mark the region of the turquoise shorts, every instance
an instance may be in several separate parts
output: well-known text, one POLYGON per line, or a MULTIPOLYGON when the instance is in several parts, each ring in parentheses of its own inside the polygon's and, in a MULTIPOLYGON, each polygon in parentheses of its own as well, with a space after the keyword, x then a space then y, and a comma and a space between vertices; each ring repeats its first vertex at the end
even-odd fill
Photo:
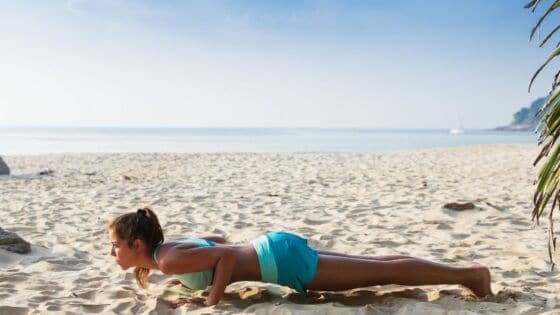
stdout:
POLYGON ((302 293, 305 293, 305 285, 309 283, 314 279, 316 272, 318 260, 318 255, 316 251, 308 246, 306 240, 296 235, 284 232, 270 232, 252 241, 251 242, 256 251, 259 263, 261 274, 261 281, 274 283, 290 287, 302 293))

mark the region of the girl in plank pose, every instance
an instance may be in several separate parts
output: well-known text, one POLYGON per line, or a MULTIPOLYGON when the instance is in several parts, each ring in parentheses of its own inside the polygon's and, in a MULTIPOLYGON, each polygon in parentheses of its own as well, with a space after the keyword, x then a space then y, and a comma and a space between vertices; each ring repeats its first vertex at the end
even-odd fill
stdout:
POLYGON ((188 238, 164 242, 164 235, 156 215, 150 208, 142 208, 134 212, 123 214, 109 222, 108 227, 112 242, 111 254, 119 266, 124 270, 133 267, 137 283, 142 287, 146 287, 150 269, 155 269, 172 276, 191 289, 203 289, 211 287, 204 304, 213 305, 220 301, 228 284, 239 281, 258 281, 274 283, 290 287, 299 292, 308 290, 333 291, 387 284, 414 285, 458 284, 467 287, 478 297, 492 295, 490 274, 488 268, 478 265, 463 267, 446 265, 408 256, 356 256, 333 252, 317 250, 308 246, 307 241, 299 236, 285 232, 273 232, 263 235, 247 244, 229 245, 220 237, 188 238))

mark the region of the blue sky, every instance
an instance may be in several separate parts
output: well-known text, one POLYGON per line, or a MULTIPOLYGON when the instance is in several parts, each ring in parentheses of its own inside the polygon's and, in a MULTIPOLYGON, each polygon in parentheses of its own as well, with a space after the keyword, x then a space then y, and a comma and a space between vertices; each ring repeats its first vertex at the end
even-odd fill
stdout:
MULTIPOLYGON (((465 128, 489 128, 509 123, 514 112, 547 92, 551 82, 552 70, 544 71, 530 95, 526 90, 530 77, 551 50, 528 42, 528 35, 538 16, 523 8, 525 1, 488 0, 452 1, 420 0, 350 1, 196 1, 55 0, 51 1, 0 1, 0 27, 3 31, 0 43, 0 110, 0 125, 175 126, 211 127, 341 127, 364 128, 454 128, 460 120, 465 128)), ((557 17, 552 15, 543 30, 548 30, 557 17)))

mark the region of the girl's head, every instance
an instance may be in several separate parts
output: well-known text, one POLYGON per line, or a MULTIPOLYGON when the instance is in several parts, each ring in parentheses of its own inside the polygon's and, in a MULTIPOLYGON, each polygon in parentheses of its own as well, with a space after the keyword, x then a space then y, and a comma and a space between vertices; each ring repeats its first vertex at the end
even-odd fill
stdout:
POLYGON ((135 276, 138 284, 142 287, 146 287, 147 279, 150 269, 137 266, 138 257, 147 255, 150 257, 155 247, 164 240, 163 232, 156 215, 149 207, 139 209, 135 212, 127 213, 119 216, 108 223, 108 229, 110 233, 112 244, 111 255, 115 257, 117 264, 124 270, 135 266, 135 276))

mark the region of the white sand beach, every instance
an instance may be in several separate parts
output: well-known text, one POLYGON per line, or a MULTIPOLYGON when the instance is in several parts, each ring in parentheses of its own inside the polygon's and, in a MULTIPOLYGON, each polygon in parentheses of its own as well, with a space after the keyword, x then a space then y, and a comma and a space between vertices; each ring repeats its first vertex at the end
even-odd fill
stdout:
POLYGON ((248 154, 92 154, 3 156, 13 175, 0 177, 0 227, 18 234, 33 245, 32 255, 20 255, 0 250, 0 314, 40 314, 50 312, 61 314, 103 313, 140 314, 381 314, 560 314, 560 275, 557 269, 551 272, 547 251, 547 218, 538 227, 531 220, 533 183, 537 169, 531 166, 539 149, 534 145, 492 145, 481 146, 368 154, 248 154), (231 284, 223 301, 212 307, 185 305, 173 310, 169 302, 183 295, 202 295, 165 284, 170 278, 158 272, 152 273, 148 290, 137 287, 131 270, 123 273, 109 254, 111 248, 104 224, 113 217, 142 205, 149 205, 158 213, 167 239, 216 234, 225 236, 230 243, 246 242, 267 231, 286 230, 305 236, 313 247, 361 255, 404 254, 456 265, 482 264, 489 267, 493 277, 492 288, 495 293, 506 290, 495 297, 479 301, 467 295, 467 290, 454 286, 403 287, 399 286, 374 287, 338 293, 314 293, 305 297, 277 285, 243 282, 231 284), (457 212, 442 208, 448 202, 474 202, 476 209, 457 212), (54 171, 52 175, 38 176, 38 172, 48 167, 54 171))

